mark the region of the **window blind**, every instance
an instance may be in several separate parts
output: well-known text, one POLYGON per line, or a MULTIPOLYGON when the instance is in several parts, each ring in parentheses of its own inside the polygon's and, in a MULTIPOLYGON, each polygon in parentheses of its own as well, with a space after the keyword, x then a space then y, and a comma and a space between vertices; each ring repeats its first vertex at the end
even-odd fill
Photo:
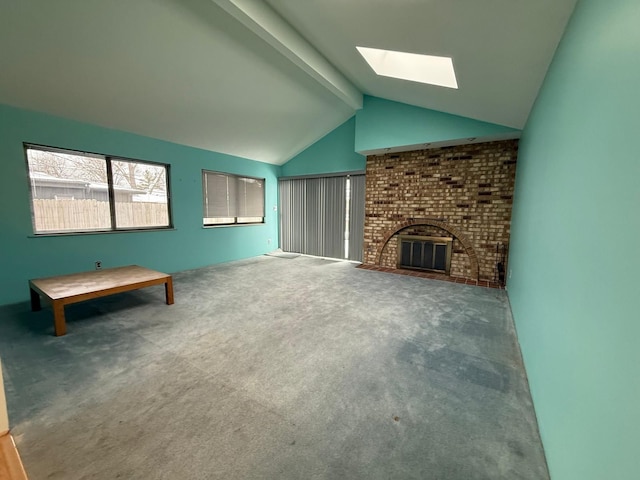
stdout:
POLYGON ((348 226, 349 237, 347 259, 362 262, 363 256, 364 230, 365 208, 365 175, 352 175, 350 179, 349 221, 348 226))
POLYGON ((358 176, 341 176, 314 178, 283 179, 279 181, 280 215, 280 244, 283 251, 335 258, 347 258, 360 261, 362 257, 362 242, 364 218, 364 186, 364 175, 358 176), (362 200, 352 198, 353 189, 347 190, 347 182, 359 177, 362 179, 356 181, 356 194, 362 196, 362 200), (355 243, 356 247, 351 253, 351 243, 355 243))
POLYGON ((218 172, 203 171, 203 225, 211 225, 245 223, 264 223, 264 179, 237 176, 218 172))

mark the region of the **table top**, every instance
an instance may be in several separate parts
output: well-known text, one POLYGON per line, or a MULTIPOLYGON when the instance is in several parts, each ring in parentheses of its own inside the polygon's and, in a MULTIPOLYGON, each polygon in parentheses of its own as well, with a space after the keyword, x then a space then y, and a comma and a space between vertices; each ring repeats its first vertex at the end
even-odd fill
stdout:
POLYGON ((136 284, 161 280, 169 277, 171 275, 135 265, 118 267, 44 278, 29 280, 29 284, 53 300, 64 298, 136 284))

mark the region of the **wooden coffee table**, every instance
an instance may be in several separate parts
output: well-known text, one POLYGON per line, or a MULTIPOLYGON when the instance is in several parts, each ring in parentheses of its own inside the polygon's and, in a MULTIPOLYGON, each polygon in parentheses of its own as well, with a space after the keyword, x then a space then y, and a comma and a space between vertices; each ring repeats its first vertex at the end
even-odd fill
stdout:
POLYGON ((171 275, 135 265, 65 275, 29 280, 32 311, 41 310, 40 295, 52 304, 54 316, 54 328, 56 336, 66 335, 66 326, 64 312, 64 306, 70 304, 123 292, 144 288, 149 286, 165 284, 166 305, 174 304, 172 279, 171 275))

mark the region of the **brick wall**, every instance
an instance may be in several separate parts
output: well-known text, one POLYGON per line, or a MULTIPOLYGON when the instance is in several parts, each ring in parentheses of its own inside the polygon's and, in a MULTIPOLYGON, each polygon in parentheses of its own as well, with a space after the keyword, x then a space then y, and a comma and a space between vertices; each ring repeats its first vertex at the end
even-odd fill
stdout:
POLYGON ((368 156, 366 166, 366 195, 363 263, 395 268, 397 260, 397 234, 409 234, 454 237, 451 267, 451 275, 473 279, 492 280, 495 274, 496 244, 508 245, 517 155, 518 140, 510 140, 389 154, 368 156))

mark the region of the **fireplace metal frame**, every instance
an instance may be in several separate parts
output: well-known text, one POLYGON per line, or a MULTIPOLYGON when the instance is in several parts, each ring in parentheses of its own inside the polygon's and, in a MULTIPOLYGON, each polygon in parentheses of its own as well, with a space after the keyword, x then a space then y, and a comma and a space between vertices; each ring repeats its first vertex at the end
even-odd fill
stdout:
MULTIPOLYGON (((452 250, 453 238, 449 237, 420 236, 418 235, 398 235, 397 254, 397 268, 402 269, 409 269, 423 271, 429 271, 441 273, 450 274, 452 250), (430 269, 419 267, 414 267, 401 264, 402 256, 402 241, 414 241, 429 242, 435 245, 445 245, 446 249, 445 258, 445 270, 430 269)), ((435 256, 435 247, 433 253, 435 256)), ((411 251, 411 256, 414 254, 411 251)))

